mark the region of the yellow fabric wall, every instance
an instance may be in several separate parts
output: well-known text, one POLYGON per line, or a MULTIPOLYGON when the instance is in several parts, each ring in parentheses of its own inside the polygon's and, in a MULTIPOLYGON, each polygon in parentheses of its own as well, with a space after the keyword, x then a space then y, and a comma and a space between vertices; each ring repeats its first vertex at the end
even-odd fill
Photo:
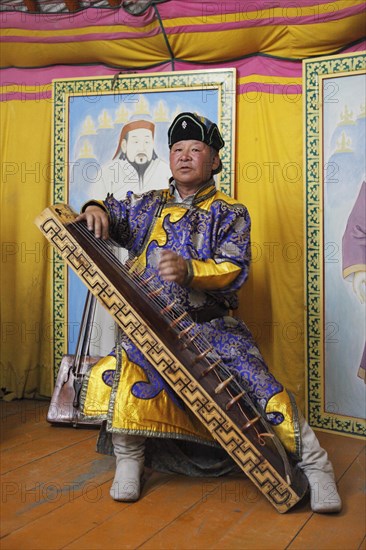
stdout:
POLYGON ((240 315, 249 325, 270 368, 284 385, 294 392, 302 403, 304 392, 304 260, 304 193, 302 167, 303 132, 302 127, 302 95, 288 96, 262 93, 259 98, 257 92, 238 97, 237 194, 238 198, 247 205, 252 219, 252 267, 249 279, 242 292, 241 298, 240 315))
POLYGON ((2 140, 1 226, 2 253, 1 296, 2 361, 1 368, 1 388, 6 388, 6 399, 33 396, 37 394, 50 395, 52 378, 52 363, 51 296, 50 281, 51 263, 49 259, 50 252, 42 236, 33 222, 35 217, 50 201, 50 176, 51 101, 4 101, 0 105, 2 140))

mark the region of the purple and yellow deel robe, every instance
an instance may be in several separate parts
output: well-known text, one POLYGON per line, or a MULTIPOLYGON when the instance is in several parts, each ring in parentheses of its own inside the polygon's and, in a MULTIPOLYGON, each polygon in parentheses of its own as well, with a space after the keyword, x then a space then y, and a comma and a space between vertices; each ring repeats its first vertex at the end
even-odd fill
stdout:
MULTIPOLYGON (((247 278, 250 262, 250 218, 246 207, 217 190, 212 179, 187 201, 179 202, 172 190, 152 191, 139 196, 129 193, 124 200, 118 201, 110 194, 100 205, 108 212, 111 238, 129 251, 134 266, 156 270, 161 249, 173 250, 188 261, 189 273, 185 286, 164 282, 165 289, 198 321, 194 328, 213 346, 229 369, 242 383, 255 405, 262 409, 287 451, 294 456, 299 456, 299 436, 297 410, 292 397, 269 371, 250 332, 243 321, 231 316, 230 311, 238 307, 237 292, 247 278), (214 318, 200 322, 200 318, 211 311, 214 318)), ((100 360, 91 370, 84 383, 81 396, 82 409, 84 416, 106 420, 108 432, 121 432, 152 437, 180 439, 213 444, 211 436, 130 340, 120 330, 119 343, 110 355, 100 360)))

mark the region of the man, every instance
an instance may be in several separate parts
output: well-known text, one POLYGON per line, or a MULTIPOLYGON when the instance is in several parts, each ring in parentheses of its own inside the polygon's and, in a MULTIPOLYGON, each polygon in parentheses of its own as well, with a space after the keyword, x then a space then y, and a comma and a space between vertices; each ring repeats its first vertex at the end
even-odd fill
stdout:
POLYGON ((143 119, 130 120, 126 125, 124 125, 121 132, 117 149, 113 157, 113 162, 104 168, 102 174, 102 188, 99 192, 98 197, 104 197, 109 193, 113 193, 116 198, 124 198, 127 191, 133 191, 139 193, 162 187, 167 185, 170 175, 169 167, 165 161, 159 158, 154 149, 155 126, 152 121, 143 119))
MULTIPOLYGON (((225 364, 248 391, 254 404, 262 409, 288 452, 296 457, 310 482, 312 510, 319 512, 333 512, 341 510, 341 502, 336 489, 332 467, 325 452, 320 446, 315 435, 303 418, 299 418, 291 396, 269 372, 251 335, 243 322, 230 316, 229 310, 237 308, 237 292, 247 278, 250 261, 250 217, 245 207, 216 189, 213 177, 222 168, 218 151, 225 145, 216 124, 193 113, 181 113, 174 120, 168 131, 172 177, 170 189, 138 195, 131 194, 122 202, 110 196, 102 203, 88 203, 81 217, 96 236, 106 239, 109 233, 136 258, 137 266, 154 269, 165 287, 196 321, 196 328, 218 352, 225 364)), ((140 496, 140 479, 144 464, 144 450, 154 441, 156 450, 161 450, 168 439, 211 444, 207 435, 130 341, 121 333, 121 358, 117 352, 117 367, 113 355, 94 367, 84 393, 84 414, 95 415, 95 402, 100 408, 99 415, 107 420, 107 430, 111 433, 117 466, 111 494, 115 500, 134 501, 140 496), (111 377, 110 388, 106 384, 111 377)), ((209 466, 222 473, 230 467, 222 461, 218 468, 209 466)), ((180 459, 184 453, 181 447, 177 446, 180 459)), ((195 459, 190 455, 190 464, 195 459)))

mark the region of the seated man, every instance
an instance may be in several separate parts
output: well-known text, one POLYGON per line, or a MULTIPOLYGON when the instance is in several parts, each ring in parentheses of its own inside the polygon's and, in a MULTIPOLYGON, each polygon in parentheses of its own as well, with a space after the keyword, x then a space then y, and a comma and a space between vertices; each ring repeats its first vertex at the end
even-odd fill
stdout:
MULTIPOLYGON (((214 348, 225 364, 246 389, 255 405, 262 410, 288 452, 299 459, 298 465, 309 479, 312 509, 317 512, 335 512, 341 510, 341 501, 336 490, 333 470, 326 453, 320 446, 315 435, 303 417, 299 417, 293 398, 270 373, 246 325, 229 314, 238 304, 237 292, 247 278, 250 261, 250 217, 244 206, 216 189, 213 177, 222 167, 219 152, 224 143, 216 124, 193 113, 181 113, 174 120, 168 131, 172 177, 169 189, 145 193, 139 196, 130 193, 125 200, 119 201, 109 195, 104 202, 89 202, 79 217, 97 237, 107 239, 109 235, 129 252, 135 266, 153 269, 177 302, 189 312, 196 324, 195 328, 214 348)), ((106 431, 111 435, 117 467, 110 495, 117 501, 134 501, 140 497, 140 480, 144 467, 145 447, 169 440, 206 443, 208 472, 225 473, 232 467, 223 460, 216 465, 210 462, 212 443, 209 435, 194 416, 184 409, 181 402, 130 340, 121 332, 116 351, 94 366, 83 390, 83 413, 94 417, 98 412, 107 422, 106 431)), ((192 475, 200 471, 192 456, 189 461, 192 475)), ((105 430, 99 443, 105 442, 105 430)))

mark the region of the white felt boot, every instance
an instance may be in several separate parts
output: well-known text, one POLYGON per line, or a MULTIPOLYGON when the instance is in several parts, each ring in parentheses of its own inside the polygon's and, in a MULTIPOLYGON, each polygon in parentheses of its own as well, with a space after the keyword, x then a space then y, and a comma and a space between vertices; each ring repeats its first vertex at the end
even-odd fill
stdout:
POLYGON ((317 438, 314 432, 303 417, 300 417, 300 429, 302 441, 302 459, 298 466, 302 469, 308 480, 310 488, 311 508, 314 512, 321 513, 330 513, 339 512, 342 507, 341 499, 338 493, 332 465, 328 458, 327 452, 321 447, 317 438))
POLYGON ((141 479, 144 468, 144 459, 145 437, 123 434, 112 434, 112 438, 114 449, 114 453, 116 457, 116 472, 110 492, 111 496, 114 500, 128 502, 133 502, 139 499, 141 488, 141 479))

